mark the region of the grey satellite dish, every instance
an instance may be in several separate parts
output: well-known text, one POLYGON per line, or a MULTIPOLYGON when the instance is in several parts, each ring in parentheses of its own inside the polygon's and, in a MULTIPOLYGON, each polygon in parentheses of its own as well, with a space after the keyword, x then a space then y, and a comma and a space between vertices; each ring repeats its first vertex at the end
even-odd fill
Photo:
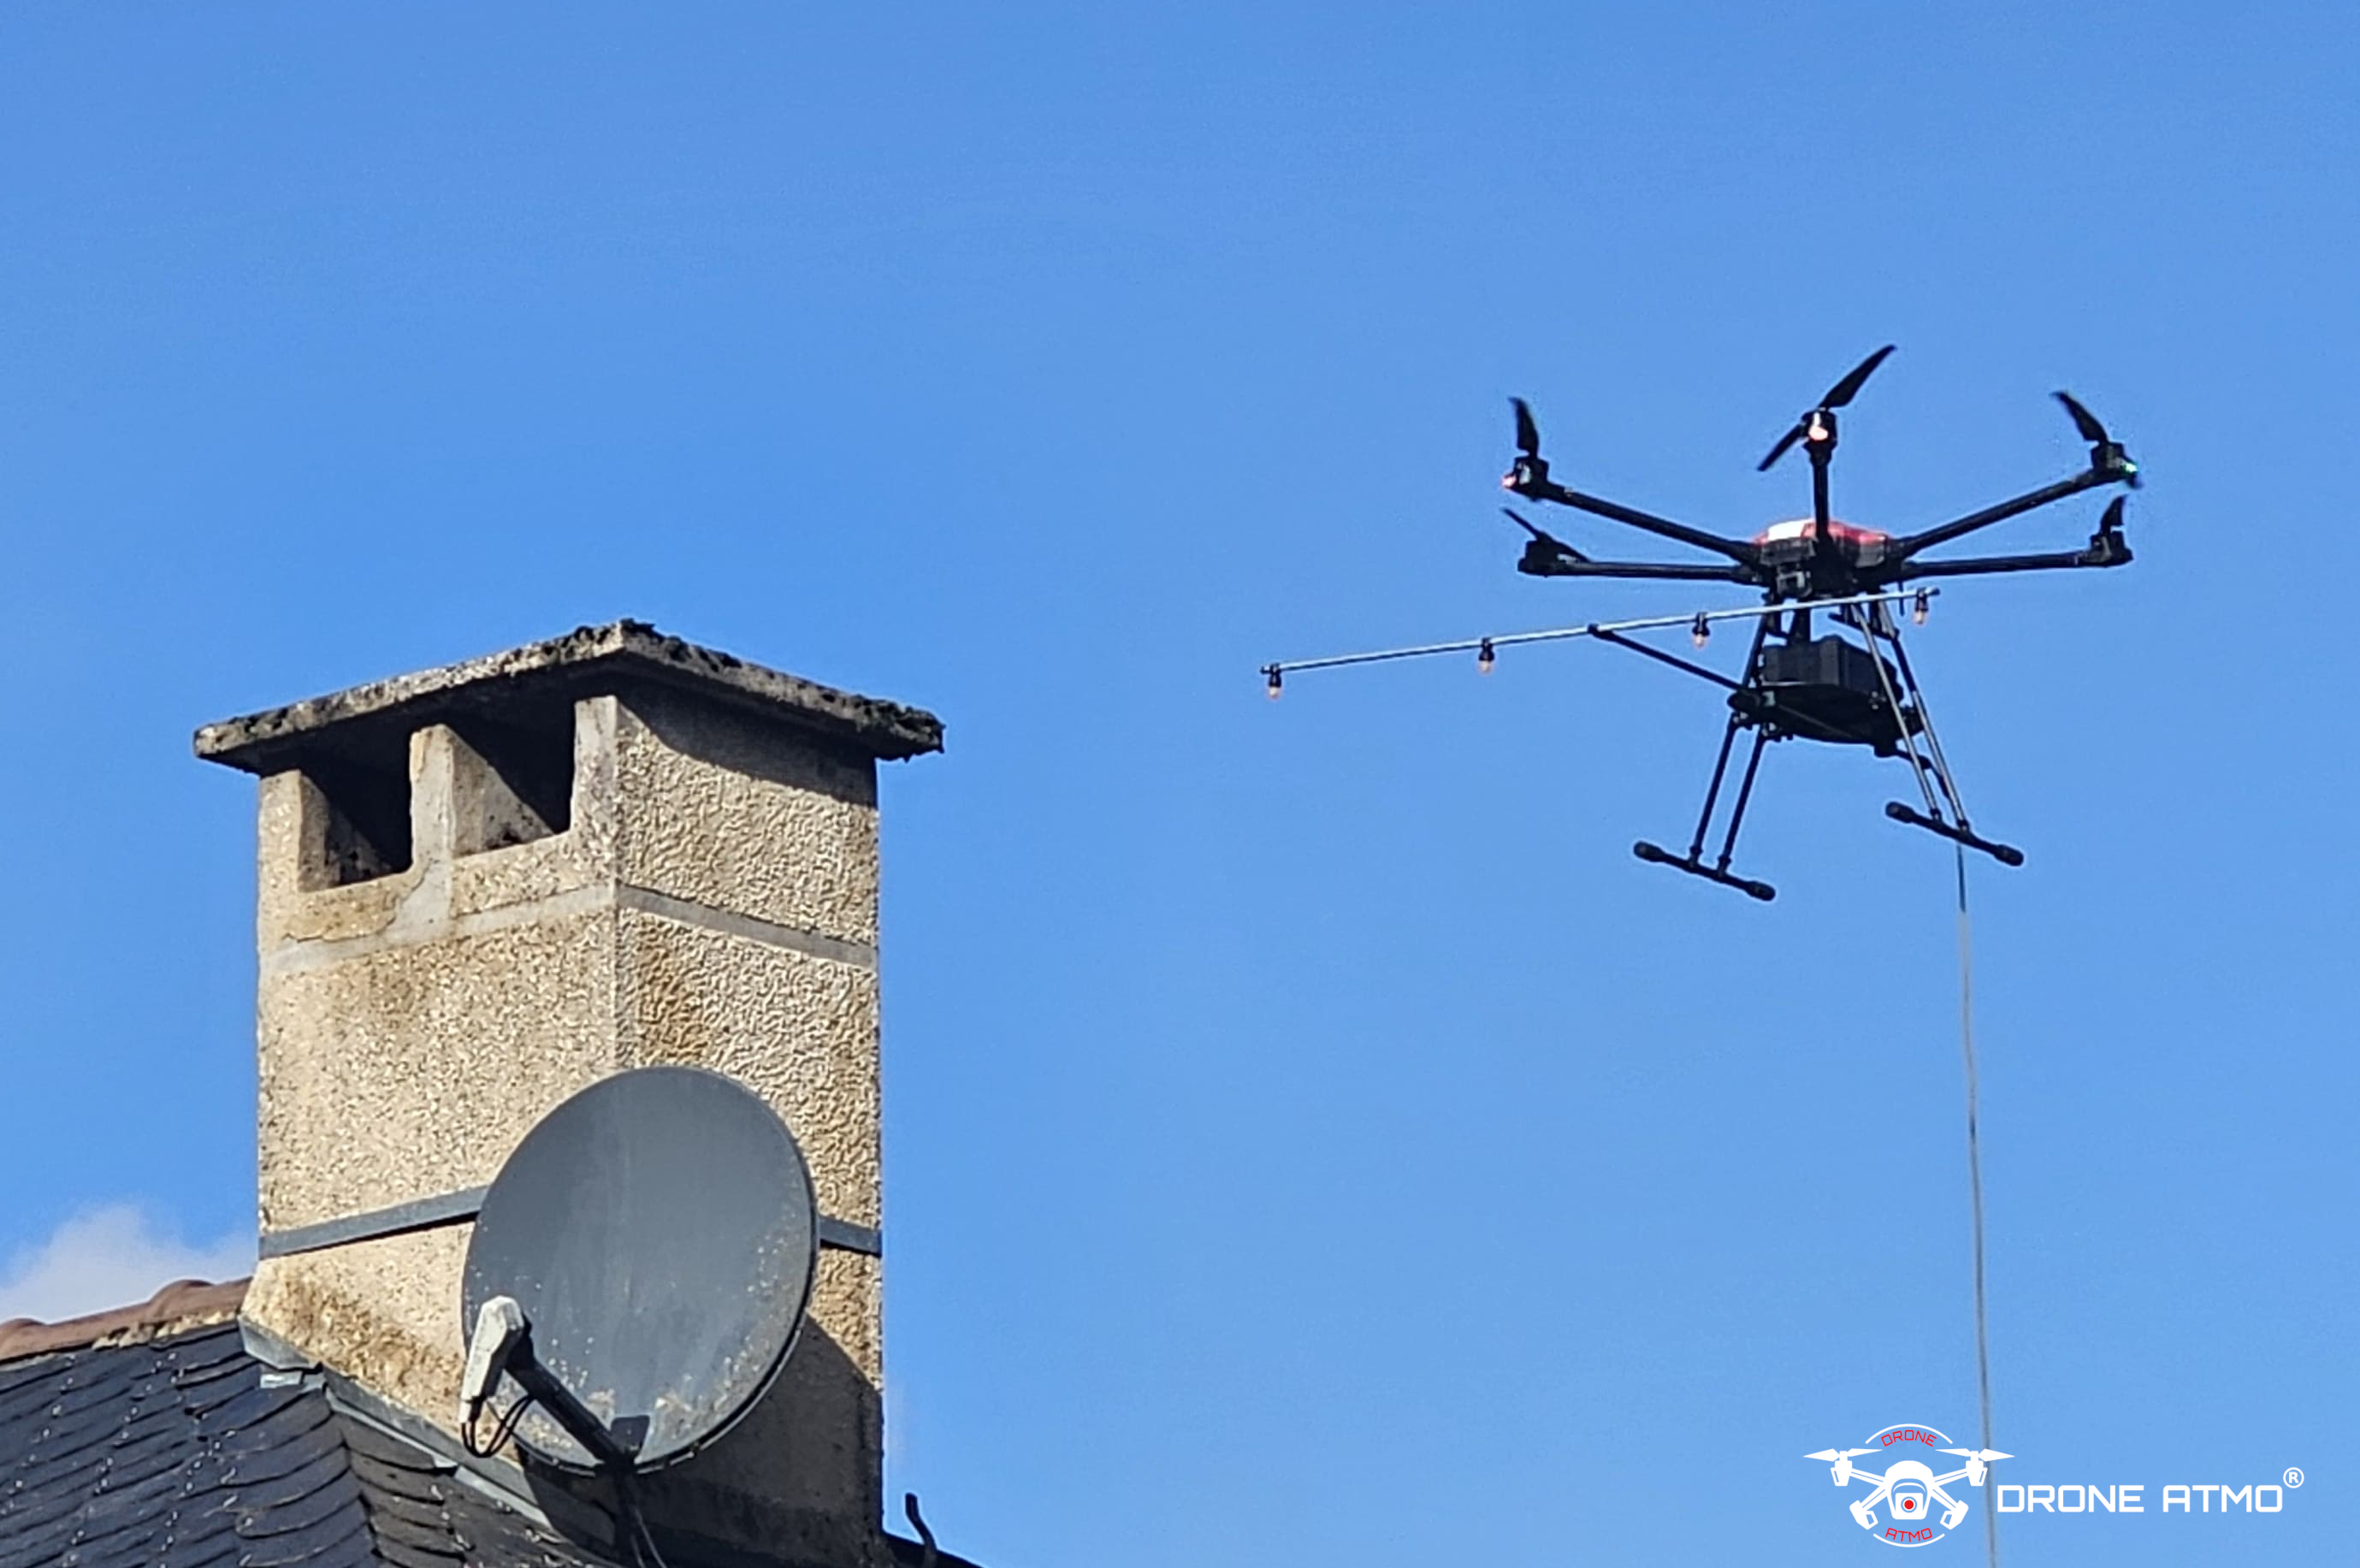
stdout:
POLYGON ((464 1408, 470 1441, 485 1409, 515 1409, 514 1438, 531 1455, 571 1472, 656 1469, 691 1455, 731 1427, 777 1378, 804 1318, 814 1273, 817 1217, 811 1179, 792 1135, 766 1102, 727 1077, 698 1069, 661 1066, 606 1078, 563 1102, 525 1135, 486 1194, 467 1252, 462 1295, 470 1345, 464 1408))

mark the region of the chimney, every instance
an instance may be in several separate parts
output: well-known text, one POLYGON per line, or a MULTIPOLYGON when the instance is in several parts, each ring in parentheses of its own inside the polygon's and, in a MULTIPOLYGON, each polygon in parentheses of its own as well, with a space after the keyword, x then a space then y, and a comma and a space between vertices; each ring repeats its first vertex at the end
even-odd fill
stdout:
POLYGON ((656 1478, 647 1505, 659 1522, 787 1561, 855 1564, 880 1561, 882 1382, 876 762, 938 751, 942 727, 931 714, 813 685, 624 622, 201 729, 197 755, 258 775, 259 1264, 244 1310, 250 1339, 281 1360, 319 1364, 398 1425, 453 1432, 464 1347, 459 1299, 470 1215, 512 1147, 555 1104, 598 1078, 636 1066, 692 1063, 728 1074, 759 1093, 791 1126, 812 1169, 825 1239, 808 1321, 780 1380, 748 1419, 705 1453, 656 1478))

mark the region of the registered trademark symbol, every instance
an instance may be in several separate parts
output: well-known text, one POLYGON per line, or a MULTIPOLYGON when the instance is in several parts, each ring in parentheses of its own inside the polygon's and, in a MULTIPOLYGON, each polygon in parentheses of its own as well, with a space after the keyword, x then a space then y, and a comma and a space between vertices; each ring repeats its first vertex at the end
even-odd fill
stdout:
POLYGON ((2283 1480, 2285 1486, 2291 1488, 2297 1488, 2302 1486, 2305 1478, 2303 1471, 2299 1467, 2289 1467, 2284 1472, 2283 1480))

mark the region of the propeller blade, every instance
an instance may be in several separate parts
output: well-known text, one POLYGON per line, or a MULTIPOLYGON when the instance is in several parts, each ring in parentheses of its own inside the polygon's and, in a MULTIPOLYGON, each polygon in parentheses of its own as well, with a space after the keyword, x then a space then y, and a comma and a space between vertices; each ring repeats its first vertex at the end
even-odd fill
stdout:
POLYGON ((1768 454, 1757 466, 1757 472, 1765 472, 1769 469, 1807 433, 1805 423, 1799 422, 1780 438, 1768 454))
POLYGON ((1874 372, 1895 349, 1896 345, 1888 344, 1875 351, 1834 386, 1818 406, 1822 409, 1834 410, 1848 405, 1874 372))
MULTIPOLYGON (((1853 1448, 1842 1451, 1824 1450, 1803 1456, 1808 1459, 1823 1462, 1831 1462, 1869 1453, 1876 1451, 1865 1448, 1853 1448)), ((1959 1451, 1943 1451, 1948 1452, 1962 1452, 1959 1451)))
POLYGON ((1844 1456, 1834 1450, 1830 1449, 1808 1453, 1802 1456, 1809 1460, 1823 1462, 1832 1462, 1844 1456))
POLYGON ((2060 389, 2053 394, 2070 416, 2081 436, 2092 445, 2109 444, 2109 436, 2102 423, 2079 401, 2068 392, 2060 389))
POLYGON ((2100 532, 2104 533, 2118 532, 2121 528, 2127 497, 2118 495, 2109 504, 2102 516, 2100 532))
POLYGON ((1988 1462, 2010 1458, 2014 1455, 1988 1450, 1971 1451, 1960 1448, 1945 1448, 1938 1451, 1945 1453, 1988 1462))
POLYGON ((1539 457, 1540 437, 1536 423, 1528 404, 1521 397, 1511 397, 1515 424, 1515 444, 1518 451, 1524 456, 1535 458, 1539 457))
POLYGON ((1538 543, 1576 562, 1586 562, 1588 557, 1556 537, 1534 524, 1514 510, 1503 506, 1500 509, 1503 514, 1529 533, 1538 543))

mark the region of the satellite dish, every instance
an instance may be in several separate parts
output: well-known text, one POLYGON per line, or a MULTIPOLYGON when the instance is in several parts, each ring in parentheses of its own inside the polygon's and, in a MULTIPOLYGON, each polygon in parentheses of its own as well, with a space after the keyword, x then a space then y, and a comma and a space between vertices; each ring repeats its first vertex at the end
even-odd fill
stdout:
POLYGON ((817 1214, 809 1172, 790 1130, 766 1102, 731 1079, 699 1068, 661 1067, 619 1072, 563 1102, 525 1135, 486 1192, 468 1246, 462 1296, 471 1342, 466 1405, 469 1425, 508 1376, 531 1397, 515 1417, 514 1438, 534 1456, 567 1471, 657 1468, 692 1455, 730 1428, 772 1384, 793 1344, 808 1304, 814 1273, 817 1214))

